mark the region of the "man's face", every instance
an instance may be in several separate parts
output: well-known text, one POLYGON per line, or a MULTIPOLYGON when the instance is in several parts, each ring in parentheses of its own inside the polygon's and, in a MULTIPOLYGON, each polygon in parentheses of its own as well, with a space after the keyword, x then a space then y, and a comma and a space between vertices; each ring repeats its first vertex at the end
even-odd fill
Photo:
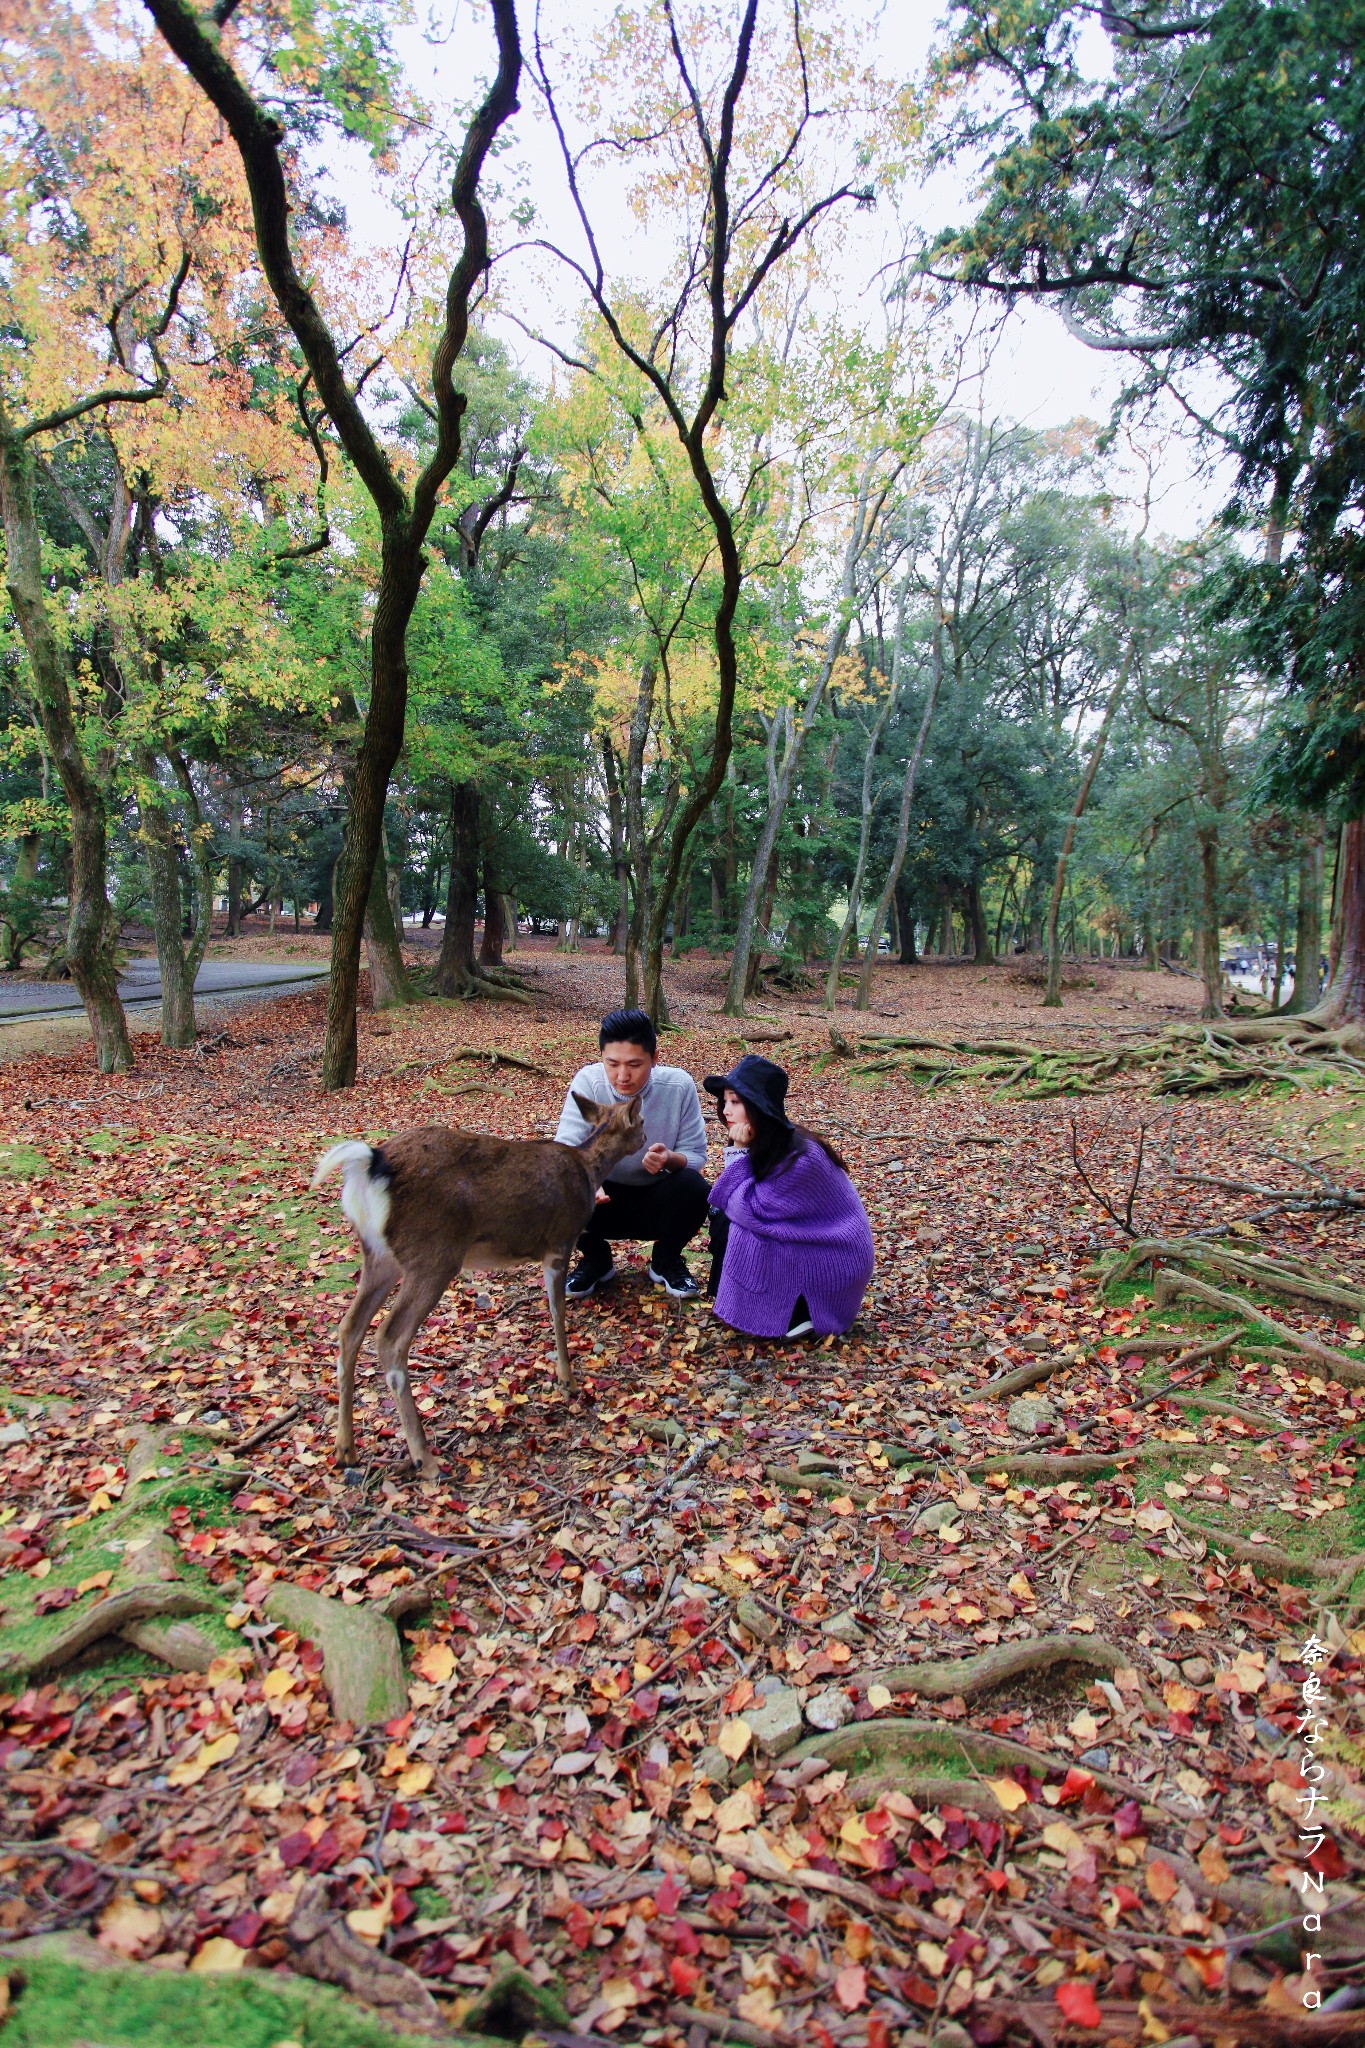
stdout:
POLYGON ((602 1049, 602 1062, 608 1082, 617 1093, 628 1098, 638 1095, 648 1083, 654 1064, 654 1058, 643 1046, 631 1041, 609 1041, 602 1049))

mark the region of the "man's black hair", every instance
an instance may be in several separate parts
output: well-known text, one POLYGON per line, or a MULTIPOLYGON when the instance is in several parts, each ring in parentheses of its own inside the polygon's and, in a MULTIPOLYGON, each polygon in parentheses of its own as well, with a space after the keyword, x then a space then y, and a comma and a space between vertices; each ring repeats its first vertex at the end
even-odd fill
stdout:
POLYGON ((657 1035, 653 1024, 647 1014, 639 1009, 620 1009, 610 1013, 602 1019, 599 1036, 599 1051, 609 1043, 624 1042, 640 1045, 653 1059, 657 1048, 657 1035))

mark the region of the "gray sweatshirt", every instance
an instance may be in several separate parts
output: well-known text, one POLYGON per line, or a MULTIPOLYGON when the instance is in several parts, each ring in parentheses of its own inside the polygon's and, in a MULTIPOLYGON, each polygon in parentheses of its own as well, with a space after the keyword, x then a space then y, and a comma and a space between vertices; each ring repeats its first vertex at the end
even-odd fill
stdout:
MULTIPOLYGON (((613 1183, 635 1186, 651 1184, 655 1178, 642 1165, 644 1151, 657 1142, 685 1156, 688 1166, 702 1171, 706 1164, 707 1138, 697 1087, 686 1070, 657 1064, 640 1096, 646 1132, 645 1147, 617 1164, 610 1177, 613 1183)), ((611 1087, 601 1061, 580 1069, 570 1084, 555 1136, 559 1142, 578 1145, 590 1135, 590 1127, 573 1102, 573 1092, 605 1105, 629 1100, 611 1087)))

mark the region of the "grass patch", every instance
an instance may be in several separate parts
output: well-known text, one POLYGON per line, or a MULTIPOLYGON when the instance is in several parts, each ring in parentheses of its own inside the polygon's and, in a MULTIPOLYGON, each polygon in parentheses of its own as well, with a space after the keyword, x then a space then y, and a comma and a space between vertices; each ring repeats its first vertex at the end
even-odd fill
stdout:
POLYGON ((302 2048, 419 2048, 419 2037, 394 2032, 329 1988, 275 1973, 248 1971, 233 1976, 198 1976, 151 1969, 87 1969, 56 1956, 43 1955, 18 1965, 23 1981, 3 2029, 5 2048, 76 2048, 79 2043, 98 2042, 102 2048, 259 2048, 295 2041, 302 2048))
POLYGON ((43 1153, 23 1143, 0 1145, 0 1177, 23 1179, 40 1176, 50 1171, 50 1163, 43 1153))

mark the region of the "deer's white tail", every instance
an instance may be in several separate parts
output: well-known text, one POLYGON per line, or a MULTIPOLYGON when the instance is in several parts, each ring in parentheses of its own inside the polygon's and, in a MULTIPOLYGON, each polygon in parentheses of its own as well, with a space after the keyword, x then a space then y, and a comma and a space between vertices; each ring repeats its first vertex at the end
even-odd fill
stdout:
POLYGON ((389 1251, 384 1234, 390 1210, 390 1194, 387 1179, 374 1177, 371 1170, 374 1158, 374 1149, 362 1141, 344 1141, 334 1146, 319 1159, 311 1184, 316 1187, 332 1173, 340 1171, 343 1176, 341 1207, 367 1248, 378 1255, 389 1251))

